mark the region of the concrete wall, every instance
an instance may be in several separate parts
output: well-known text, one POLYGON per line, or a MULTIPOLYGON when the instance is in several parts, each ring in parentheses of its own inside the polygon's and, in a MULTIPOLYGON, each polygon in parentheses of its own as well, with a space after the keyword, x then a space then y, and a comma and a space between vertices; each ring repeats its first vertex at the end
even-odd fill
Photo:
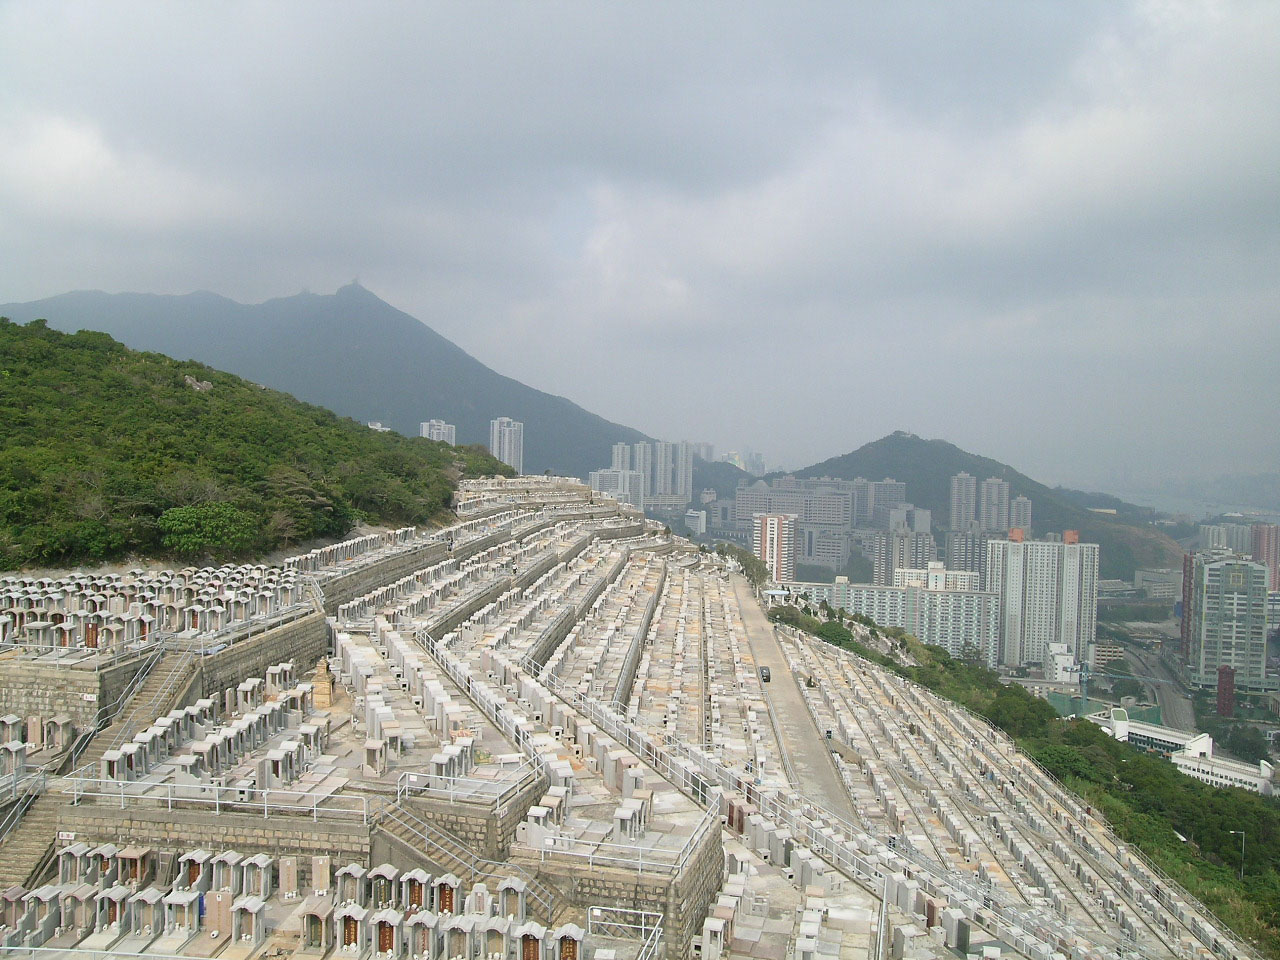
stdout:
POLYGON ((147 661, 150 654, 130 658, 99 672, 91 666, 81 666, 36 661, 12 651, 0 656, 0 715, 11 713, 26 718, 40 717, 43 721, 61 714, 69 715, 78 731, 86 731, 93 726, 100 707, 115 702, 128 684, 147 661))
POLYGON ((328 653, 330 644, 329 631, 324 614, 319 611, 239 642, 217 653, 202 658, 199 668, 201 672, 201 696, 213 697, 249 678, 265 676, 267 667, 293 659, 299 680, 307 679, 317 660, 328 653))
POLYGON ((439 542, 431 542, 387 557, 382 560, 322 582, 325 612, 331 616, 336 614, 338 606, 440 561, 448 555, 447 545, 439 542))
POLYGON ((692 956, 692 938, 698 934, 723 879, 724 859, 720 830, 714 829, 708 831, 681 871, 676 876, 594 863, 588 870, 582 858, 549 856, 545 861, 518 848, 511 859, 528 872, 538 874, 568 893, 574 906, 585 909, 593 905, 615 906, 659 912, 665 915, 664 928, 668 960, 689 960, 692 956))
POLYGON ((405 807, 436 828, 450 834, 482 858, 492 860, 506 860, 518 824, 523 821, 528 811, 545 793, 549 783, 545 776, 530 777, 529 782, 509 801, 498 816, 493 816, 493 806, 464 803, 419 796, 407 799, 405 807))
POLYGON ((58 831, 75 833, 74 839, 94 845, 111 841, 121 847, 133 842, 181 853, 201 847, 215 851, 233 849, 245 855, 255 854, 312 856, 331 855, 336 866, 352 862, 370 867, 370 827, 358 821, 312 821, 309 816, 274 815, 266 818, 260 815, 163 809, 134 806, 122 809, 103 803, 65 807, 58 815, 58 831))

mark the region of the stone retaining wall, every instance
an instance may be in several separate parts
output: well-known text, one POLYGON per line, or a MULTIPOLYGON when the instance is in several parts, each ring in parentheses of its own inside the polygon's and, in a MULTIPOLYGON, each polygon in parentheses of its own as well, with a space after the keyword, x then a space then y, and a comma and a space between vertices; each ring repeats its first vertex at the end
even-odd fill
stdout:
POLYGON ((84 732, 94 727, 99 709, 104 705, 115 703, 129 683, 150 657, 150 653, 127 659, 100 671, 89 665, 73 665, 54 662, 39 662, 14 651, 0 656, 0 715, 11 713, 27 719, 36 718, 47 720, 61 714, 69 715, 76 730, 84 732))
POLYGON ((73 839, 94 845, 111 842, 121 847, 133 842, 179 853, 201 848, 217 851, 232 849, 247 855, 263 853, 276 857, 284 855, 311 856, 332 855, 335 864, 356 863, 370 867, 370 827, 360 821, 313 821, 309 816, 277 815, 266 817, 259 815, 137 807, 120 808, 98 803, 65 807, 58 815, 58 832, 75 834, 73 839))
POLYGON ((226 689, 233 688, 246 679, 265 676, 268 667, 289 660, 294 661, 298 679, 307 679, 317 660, 328 653, 330 642, 329 630, 324 614, 319 611, 234 644, 217 653, 203 657, 199 663, 201 696, 217 697, 226 689))

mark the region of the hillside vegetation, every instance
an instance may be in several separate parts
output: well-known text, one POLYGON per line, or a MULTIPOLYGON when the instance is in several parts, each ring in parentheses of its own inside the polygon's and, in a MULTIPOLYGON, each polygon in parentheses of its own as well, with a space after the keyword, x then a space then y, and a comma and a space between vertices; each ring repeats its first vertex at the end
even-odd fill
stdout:
POLYGON ((130 350, 102 332, 59 333, 38 320, 23 327, 0 318, 0 568, 97 562, 134 555, 226 558, 246 556, 315 538, 340 537, 357 521, 420 524, 446 512, 458 477, 512 472, 483 451, 381 432, 198 363, 130 350))
POLYGON ((1086 720, 1061 720, 1051 706, 1019 685, 1001 683, 996 673, 980 665, 953 658, 939 647, 927 646, 900 630, 878 628, 869 620, 835 611, 830 621, 793 607, 773 607, 770 616, 887 667, 982 716, 1014 738, 1022 749, 1062 782, 1102 812, 1116 832, 1200 900, 1237 933, 1257 943, 1268 956, 1280 959, 1280 800, 1239 789, 1217 789, 1180 773, 1171 762, 1110 738, 1100 727, 1086 720), (907 666, 859 643, 844 622, 859 622, 896 640, 916 663, 907 666), (1231 830, 1244 830, 1247 839, 1243 881, 1240 876, 1240 837, 1231 830))
POLYGON ((951 476, 964 471, 981 481, 994 476, 1009 481, 1011 498, 1023 495, 1032 500, 1032 525, 1035 536, 1071 529, 1079 530, 1082 540, 1100 544, 1100 575, 1105 578, 1132 579, 1135 568, 1178 566, 1183 552, 1176 542, 1152 526, 1125 522, 1124 518, 1094 513, 1081 504, 1079 494, 1050 488, 997 461, 967 452, 943 440, 926 440, 908 433, 897 432, 842 456, 833 458, 796 472, 799 477, 830 476, 847 480, 861 476, 875 481, 889 476, 906 483, 908 498, 918 506, 932 510, 935 528, 949 524, 951 476))
POLYGON ((525 470, 583 476, 610 463, 613 443, 647 440, 641 432, 606 420, 563 398, 533 388, 493 370, 418 319, 390 305, 354 282, 329 295, 303 293, 258 304, 241 304, 208 292, 179 296, 81 291, 34 302, 0 306, 0 315, 22 322, 44 317, 53 328, 69 332, 85 328, 104 331, 130 347, 200 361, 363 422, 377 420, 406 435, 417 435, 419 422, 433 416, 455 424, 460 443, 487 443, 490 419, 505 416, 524 422, 525 470))

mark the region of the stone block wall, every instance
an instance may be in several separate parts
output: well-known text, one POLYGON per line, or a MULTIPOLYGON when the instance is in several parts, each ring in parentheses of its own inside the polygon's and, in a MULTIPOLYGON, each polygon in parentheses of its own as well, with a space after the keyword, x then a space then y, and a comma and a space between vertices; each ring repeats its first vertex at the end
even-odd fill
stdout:
POLYGON ((317 660, 328 653, 330 643, 328 626, 324 614, 316 612, 237 643, 217 653, 201 658, 201 696, 216 697, 225 689, 236 686, 245 679, 265 676, 268 667, 289 660, 294 661, 299 679, 307 679, 317 660))
POLYGON ((77 731, 85 731, 94 726, 99 709, 103 706, 115 702, 128 684, 149 659, 149 654, 129 658, 100 672, 87 664, 82 666, 37 661, 13 652, 0 655, 0 715, 11 713, 26 718, 40 717, 44 721, 60 714, 69 715, 77 731))
POLYGON ((593 863, 588 870, 586 859, 550 855, 545 860, 518 847, 511 859, 529 872, 538 874, 570 894, 573 906, 585 909, 593 905, 615 906, 663 913, 666 956, 671 960, 692 960, 692 938, 697 935, 723 880, 724 858, 720 830, 712 829, 706 833, 679 873, 674 875, 593 863))
POLYGON ((321 586, 324 596, 324 607, 327 614, 335 615, 339 606, 382 586, 400 579, 440 561, 448 555, 447 545, 439 542, 430 542, 394 555, 323 582, 321 586))
POLYGON ((58 832, 74 834, 74 840, 94 845, 109 842, 122 846, 134 843, 182 853, 200 847, 215 851, 232 849, 247 855, 263 853, 276 857, 286 855, 306 856, 331 855, 336 864, 355 863, 370 867, 370 827, 359 821, 312 821, 309 816, 215 813, 209 810, 172 810, 134 806, 123 808, 88 803, 64 808, 58 815, 58 832))

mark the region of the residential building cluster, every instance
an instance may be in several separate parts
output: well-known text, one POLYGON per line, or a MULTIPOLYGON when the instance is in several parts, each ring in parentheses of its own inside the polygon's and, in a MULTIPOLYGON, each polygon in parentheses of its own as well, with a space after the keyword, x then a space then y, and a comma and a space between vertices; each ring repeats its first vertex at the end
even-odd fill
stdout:
POLYGON ((694 499, 693 480, 693 464, 697 448, 708 446, 689 442, 645 441, 632 444, 621 442, 613 444, 610 467, 590 472, 589 485, 593 491, 608 494, 621 501, 647 511, 682 514, 694 499))
POLYGON ((432 419, 420 423, 419 436, 425 438, 454 445, 456 445, 456 426, 439 419, 432 419))

